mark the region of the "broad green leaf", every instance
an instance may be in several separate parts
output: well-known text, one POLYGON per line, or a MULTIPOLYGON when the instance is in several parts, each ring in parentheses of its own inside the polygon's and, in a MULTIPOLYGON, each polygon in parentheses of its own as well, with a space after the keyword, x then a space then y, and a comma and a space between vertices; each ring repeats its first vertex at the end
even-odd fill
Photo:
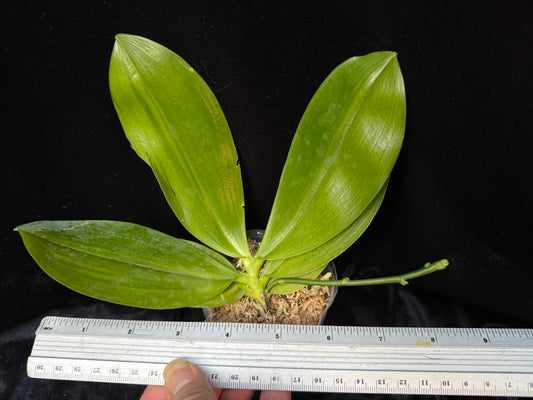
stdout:
POLYGON ((240 287, 240 286, 236 284, 232 284, 231 286, 222 293, 205 302, 201 304, 201 307, 217 307, 232 303, 237 301, 241 299, 247 292, 240 287))
POLYGON ((335 69, 322 84, 308 106, 297 129, 283 172, 263 241, 257 256, 264 259, 283 259, 303 254, 324 244, 348 228, 370 204, 388 179, 401 147, 405 123, 405 98, 403 81, 395 52, 378 52, 347 60, 335 69))
POLYGON ((131 223, 111 221, 38 221, 17 227, 30 254, 47 274, 60 283, 82 294, 106 301, 130 306, 159 309, 197 306, 221 293, 229 287, 238 273, 224 257, 207 247, 188 241, 177 239, 157 231, 131 223))
POLYGON ((292 277, 314 271, 318 268, 322 268, 326 264, 342 253, 356 241, 363 233, 370 224, 380 207, 386 191, 387 183, 381 190, 371 203, 355 221, 345 230, 324 244, 308 252, 289 258, 281 260, 270 260, 265 263, 264 274, 269 276, 278 277, 292 277))
POLYGON ((121 34, 117 36, 111 59, 109 77, 112 99, 125 132, 135 151, 152 168, 168 202, 182 224, 195 236, 210 247, 228 255, 249 257, 245 228, 242 180, 238 158, 230 131, 222 111, 213 93, 199 75, 179 56, 161 45, 141 37, 121 34))

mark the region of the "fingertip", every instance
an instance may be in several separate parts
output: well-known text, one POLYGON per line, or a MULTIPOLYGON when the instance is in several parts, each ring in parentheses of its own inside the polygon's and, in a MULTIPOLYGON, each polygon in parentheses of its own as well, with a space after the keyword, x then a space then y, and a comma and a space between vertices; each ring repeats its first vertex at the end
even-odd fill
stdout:
POLYGON ((183 400, 198 400, 217 399, 207 379, 200 369, 195 365, 183 360, 175 360, 168 364, 163 373, 165 384, 165 390, 167 394, 167 399, 172 400, 180 399, 183 400))
POLYGON ((191 382, 195 377, 195 371, 193 370, 194 366, 190 363, 184 360, 179 359, 173 361, 166 366, 163 375, 165 382, 165 387, 172 395, 176 395, 180 389, 191 382))
POLYGON ((182 368, 186 369, 190 368, 192 364, 187 361, 180 359, 176 359, 169 363, 165 368, 163 374, 163 376, 165 380, 166 381, 170 375, 171 374, 175 371, 182 368))
POLYGON ((165 399, 166 397, 165 390, 163 386, 158 386, 151 385, 147 386, 139 400, 158 400, 165 399))

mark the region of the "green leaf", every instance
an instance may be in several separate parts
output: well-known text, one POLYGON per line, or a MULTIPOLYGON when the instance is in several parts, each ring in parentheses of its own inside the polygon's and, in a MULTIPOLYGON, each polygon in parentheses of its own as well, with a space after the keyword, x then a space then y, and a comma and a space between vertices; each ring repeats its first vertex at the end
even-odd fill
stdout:
POLYGON ((130 306, 159 309, 197 306, 221 293, 229 287, 238 273, 224 257, 207 247, 188 241, 177 239, 157 231, 131 223, 111 221, 38 221, 17 227, 30 254, 47 274, 60 283, 82 294, 106 301, 130 306))
POLYGON ((112 99, 125 132, 134 150, 152 168, 168 202, 180 221, 195 236, 209 246, 227 255, 246 257, 250 256, 246 238, 242 181, 238 157, 228 125, 221 109, 213 93, 202 79, 183 59, 163 46, 142 37, 121 34, 117 36, 111 59, 109 77, 112 99))
POLYGON ((388 179, 401 147, 405 123, 405 98, 403 81, 395 52, 378 52, 347 60, 335 69, 322 84, 308 106, 297 129, 282 175, 269 221, 257 257, 265 259, 284 259, 305 253, 322 245, 348 228, 370 204, 388 179))
POLYGON ((241 285, 237 284, 232 284, 229 288, 222 293, 207 301, 201 304, 201 307, 218 307, 235 302, 241 299, 245 295, 247 294, 247 291, 242 289, 241 285))
POLYGON ((345 230, 324 244, 308 252, 287 259, 266 261, 263 274, 275 277, 296 277, 315 270, 322 267, 342 253, 349 247, 362 235, 373 219, 381 205, 386 191, 387 184, 386 183, 378 194, 358 218, 345 230))

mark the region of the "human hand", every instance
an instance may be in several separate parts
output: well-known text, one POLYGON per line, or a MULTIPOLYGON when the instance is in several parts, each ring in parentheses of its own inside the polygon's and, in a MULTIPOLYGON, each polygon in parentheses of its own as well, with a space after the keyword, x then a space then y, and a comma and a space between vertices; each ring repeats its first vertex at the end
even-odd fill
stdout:
MULTIPOLYGON (((176 360, 167 365, 163 374, 165 382, 165 386, 148 386, 139 400, 244 400, 251 400, 254 394, 254 390, 213 389, 205 376, 197 366, 188 362, 181 360, 176 360)), ((291 396, 291 392, 269 391, 263 391, 260 397, 261 400, 290 400, 291 396)))

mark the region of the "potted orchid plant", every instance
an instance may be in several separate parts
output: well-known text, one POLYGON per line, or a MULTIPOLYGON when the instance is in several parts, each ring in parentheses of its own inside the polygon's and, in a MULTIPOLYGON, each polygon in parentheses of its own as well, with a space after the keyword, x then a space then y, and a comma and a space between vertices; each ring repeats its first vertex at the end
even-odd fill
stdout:
POLYGON ((46 273, 60 283, 82 294, 118 304, 155 309, 223 306, 247 297, 266 309, 273 295, 290 293, 304 286, 353 286, 390 283, 406 284, 408 280, 445 268, 449 262, 441 260, 405 274, 382 278, 358 280, 319 277, 325 266, 355 242, 370 224, 384 198, 390 175, 403 141, 406 109, 403 80, 395 52, 377 52, 344 61, 326 78, 308 105, 295 134, 283 171, 269 220, 260 244, 252 254, 247 237, 241 168, 230 130, 215 96, 197 72, 179 56, 161 45, 143 37, 121 34, 116 36, 110 64, 109 77, 112 99, 127 137, 140 158, 150 166, 170 206, 183 226, 203 244, 179 239, 137 224, 114 221, 37 221, 16 227, 30 254, 46 273), (238 259, 238 269, 231 259, 238 259))

